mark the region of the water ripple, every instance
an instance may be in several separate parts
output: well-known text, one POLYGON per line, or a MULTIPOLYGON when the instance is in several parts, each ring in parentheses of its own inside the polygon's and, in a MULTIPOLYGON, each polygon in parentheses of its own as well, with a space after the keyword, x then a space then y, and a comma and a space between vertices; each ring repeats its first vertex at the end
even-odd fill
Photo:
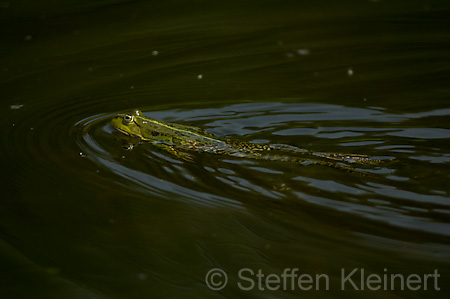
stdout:
MULTIPOLYGON (((343 213, 378 221, 385 225, 446 235, 448 223, 436 220, 429 209, 447 211, 450 204, 450 198, 444 190, 442 194, 426 194, 440 190, 419 190, 414 183, 417 178, 403 172, 400 166, 406 163, 401 157, 391 163, 361 170, 371 172, 375 177, 362 177, 331 168, 319 166, 303 166, 267 161, 250 161, 206 154, 200 154, 195 158, 202 162, 194 164, 180 160, 147 144, 138 145, 131 152, 122 149, 116 132, 108 123, 113 113, 93 115, 77 122, 72 129, 81 153, 99 167, 116 175, 117 182, 134 192, 181 200, 213 207, 224 205, 245 209, 253 201, 292 201, 313 204, 320 208, 331 208, 343 213)), ((371 115, 377 115, 377 124, 381 119, 386 121, 401 120, 405 116, 388 114, 370 109, 357 109, 365 115, 349 120, 348 115, 355 115, 354 108, 340 107, 336 114, 336 105, 263 103, 229 105, 215 109, 173 109, 143 112, 148 116, 163 120, 180 121, 184 120, 191 124, 203 127, 218 135, 233 136, 248 141, 250 136, 242 136, 251 132, 260 139, 273 143, 277 143, 277 136, 285 136, 286 143, 299 146, 298 140, 308 135, 320 139, 329 139, 330 143, 325 147, 339 151, 339 144, 347 152, 367 153, 373 155, 385 155, 389 152, 397 152, 401 149, 409 149, 410 157, 421 163, 448 163, 443 157, 432 159, 420 154, 419 149, 412 145, 393 144, 392 132, 399 129, 381 126, 356 126, 354 121, 368 116, 364 121, 373 121, 371 115), (294 128, 317 120, 331 122, 338 119, 345 119, 349 126, 335 127, 322 125, 315 128, 294 128), (334 134, 327 137, 324 132, 334 134)), ((446 111, 435 113, 416 113, 421 116, 440 115, 446 111)), ((411 128, 411 132, 416 132, 416 137, 421 138, 422 133, 411 128)), ((312 144, 310 150, 320 150, 312 144)), ((427 165, 416 165, 419 170, 427 165)), ((421 171, 425 177, 428 172, 421 171)))

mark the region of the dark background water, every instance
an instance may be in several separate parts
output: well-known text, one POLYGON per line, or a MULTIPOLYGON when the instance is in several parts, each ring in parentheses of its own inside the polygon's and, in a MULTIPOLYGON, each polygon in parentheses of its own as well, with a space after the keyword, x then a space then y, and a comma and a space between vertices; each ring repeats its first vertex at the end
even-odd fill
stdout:
POLYGON ((132 298, 173 297, 180 295, 189 298, 251 297, 448 297, 450 290, 450 167, 450 101, 449 1, 29 1, 21 0, 0 2, 0 66, 2 162, 2 194, 0 202, 0 298, 132 298), (389 157, 394 160, 381 165, 361 167, 373 175, 365 176, 317 165, 305 166, 201 154, 190 164, 144 143, 130 151, 124 150, 109 122, 113 114, 139 107, 147 116, 201 127, 216 135, 244 141, 290 144, 313 151, 355 153, 389 157), (428 290, 410 291, 401 289, 372 291, 341 290, 341 270, 358 268, 369 274, 399 273, 423 275, 439 270, 439 292, 429 282, 428 290), (300 273, 329 275, 331 289, 309 290, 240 290, 238 272, 243 268, 279 275, 287 268, 298 268, 300 273), (222 268, 229 277, 228 285, 220 291, 209 290, 204 275, 212 268, 222 268))

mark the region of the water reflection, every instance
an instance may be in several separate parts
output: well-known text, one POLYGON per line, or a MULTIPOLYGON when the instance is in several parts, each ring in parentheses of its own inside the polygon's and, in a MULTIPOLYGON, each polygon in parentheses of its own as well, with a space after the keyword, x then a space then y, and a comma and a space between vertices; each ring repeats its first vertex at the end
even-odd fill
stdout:
MULTIPOLYGON (((230 205, 236 207, 247 207, 255 197, 259 201, 289 201, 308 204, 378 221, 380 226, 385 225, 446 235, 449 230, 447 222, 440 222, 431 211, 435 209, 446 209, 450 199, 445 191, 440 195, 426 194, 437 190, 416 190, 417 175, 406 175, 398 167, 406 163, 397 153, 402 149, 408 149, 408 157, 417 160, 417 155, 421 153, 411 145, 379 145, 392 143, 392 129, 381 124, 409 120, 402 116, 376 111, 376 120, 371 127, 354 126, 355 122, 367 117, 366 122, 371 121, 374 110, 359 108, 356 119, 354 109, 342 106, 311 104, 252 103, 227 106, 215 109, 173 110, 143 112, 147 115, 162 120, 166 118, 208 128, 210 132, 220 135, 233 136, 243 141, 252 141, 254 135, 270 143, 277 143, 277 136, 284 136, 289 144, 303 146, 298 140, 303 140, 306 136, 330 140, 320 146, 348 151, 387 157, 396 157, 396 159, 378 166, 366 167, 362 170, 370 172, 372 176, 361 177, 354 173, 346 173, 341 170, 314 165, 305 166, 269 161, 251 161, 208 154, 196 154, 196 158, 201 164, 182 161, 145 143, 138 145, 131 151, 124 150, 112 138, 112 129, 108 122, 112 115, 102 115, 79 122, 77 132, 83 132, 78 144, 87 157, 103 168, 122 177, 122 181, 131 192, 140 192, 166 198, 175 198, 210 206, 230 205), (332 127, 325 125, 339 119, 349 125, 344 127, 332 127), (318 120, 323 123, 319 128, 304 128, 304 126, 313 126, 318 120), (359 132, 355 136, 347 132, 359 132), (417 214, 421 206, 427 206, 417 214), (397 201, 402 200, 401 207, 397 201)), ((416 138, 423 138, 423 130, 414 128, 416 138)), ((322 150, 311 141, 308 149, 315 151, 322 150)), ((426 177, 429 170, 422 168, 420 175, 426 177)), ((409 130, 397 126, 396 130, 409 130)), ((434 159, 435 163, 447 161, 434 159)), ((429 116, 434 112, 420 114, 429 116)))
MULTIPOLYGON (((449 276, 449 164, 448 50, 448 4, 444 1, 413 2, 363 1, 338 2, 320 1, 261 1, 216 3, 200 1, 194 3, 142 1, 71 1, 23 3, 19 0, 1 3, 2 37, 0 80, 4 108, 0 119, 4 175, 0 205, 0 259, 9 284, 1 287, 0 297, 32 297, 38 294, 68 298, 118 298, 169 297, 182 293, 191 298, 238 297, 348 297, 351 292, 242 292, 237 286, 239 268, 248 267, 268 273, 282 273, 284 268, 299 267, 305 273, 327 273, 332 279, 331 290, 339 290, 339 270, 343 267, 364 267, 368 273, 399 272, 407 274, 440 271, 443 285, 449 276), (393 159, 385 164, 359 167, 370 175, 364 176, 324 166, 250 160, 199 153, 192 164, 143 143, 127 151, 121 136, 108 123, 115 113, 140 107, 150 117, 202 127, 215 135, 249 142, 290 144, 313 151, 368 154, 393 159), (204 283, 204 275, 214 266, 226 270, 231 285, 220 292, 210 291, 204 283)), ((430 293, 385 291, 383 297, 426 296, 449 297, 444 285, 441 292, 430 293)), ((360 292, 364 296, 377 296, 381 293, 360 292)))

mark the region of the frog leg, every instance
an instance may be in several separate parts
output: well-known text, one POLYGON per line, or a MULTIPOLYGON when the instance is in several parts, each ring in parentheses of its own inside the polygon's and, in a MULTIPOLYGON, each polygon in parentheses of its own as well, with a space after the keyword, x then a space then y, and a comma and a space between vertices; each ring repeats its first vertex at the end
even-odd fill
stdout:
POLYGON ((342 170, 362 176, 373 176, 373 174, 371 173, 356 169, 353 168, 348 166, 342 165, 336 163, 330 162, 320 161, 318 161, 314 164, 325 166, 342 170))
POLYGON ((116 132, 112 132, 113 135, 118 142, 120 142, 124 150, 132 150, 134 146, 135 145, 139 143, 140 143, 141 139, 140 138, 132 137, 127 136, 122 133, 116 132))
MULTIPOLYGON (((244 152, 237 152, 229 154, 232 156, 237 157, 256 159, 260 159, 273 161, 286 162, 294 163, 302 165, 320 165, 324 166, 338 169, 363 176, 369 176, 373 174, 361 170, 355 169, 351 167, 339 164, 335 162, 331 161, 323 161, 313 160, 305 158, 294 157, 279 155, 266 155, 258 153, 253 153, 249 154, 244 152)), ((339 159, 335 159, 339 161, 344 161, 339 159)))
POLYGON ((152 144, 156 146, 159 148, 168 152, 185 161, 190 162, 194 162, 194 156, 188 153, 181 151, 178 150, 172 146, 161 143, 154 143, 152 144))
MULTIPOLYGON (((320 161, 307 159, 295 158, 288 159, 292 162, 304 165, 319 165, 333 168, 342 170, 363 176, 372 176, 372 173, 361 170, 356 169, 348 166, 342 165, 332 161, 320 161)), ((343 160, 338 160, 341 161, 343 160)))
POLYGON ((319 157, 333 160, 351 163, 370 164, 374 164, 382 162, 382 160, 373 159, 370 156, 357 154, 345 154, 333 153, 313 152, 290 145, 284 144, 273 144, 267 146, 271 150, 277 150, 289 152, 299 154, 308 154, 319 157))
POLYGON ((343 154, 331 153, 314 152, 312 155, 333 160, 346 162, 351 163, 370 164, 374 164, 382 162, 381 160, 372 159, 371 157, 366 155, 352 154, 343 154))

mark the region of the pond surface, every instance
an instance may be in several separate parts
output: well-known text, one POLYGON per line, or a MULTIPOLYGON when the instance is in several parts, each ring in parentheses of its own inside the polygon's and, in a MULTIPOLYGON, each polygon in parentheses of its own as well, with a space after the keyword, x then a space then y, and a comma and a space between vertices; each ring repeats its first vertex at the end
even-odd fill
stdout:
POLYGON ((448 298, 450 291, 450 34, 450 4, 446 1, 250 1, 167 1, 19 1, 1 1, 0 10, 2 44, 0 70, 3 180, 0 204, 0 298, 165 298, 179 296, 190 298, 284 298, 417 297, 448 298), (114 115, 139 108, 147 117, 199 127, 219 137, 245 142, 287 144, 314 152, 355 153, 387 158, 385 163, 370 165, 345 164, 355 172, 332 167, 250 159, 196 152, 194 162, 185 161, 148 143, 137 144, 132 150, 123 149, 123 136, 109 124, 114 115), (367 276, 374 278, 393 274, 422 279, 416 290, 399 280, 367 284, 367 276), (296 268, 295 280, 282 281, 283 273, 293 274, 296 268), (314 279, 300 288, 297 277, 314 279), (228 276, 227 286, 220 285, 223 272, 228 276), (208 272, 216 268, 223 271, 215 276, 208 272), (356 268, 350 282, 344 277, 356 268), (257 273, 265 276, 259 284, 257 273))

